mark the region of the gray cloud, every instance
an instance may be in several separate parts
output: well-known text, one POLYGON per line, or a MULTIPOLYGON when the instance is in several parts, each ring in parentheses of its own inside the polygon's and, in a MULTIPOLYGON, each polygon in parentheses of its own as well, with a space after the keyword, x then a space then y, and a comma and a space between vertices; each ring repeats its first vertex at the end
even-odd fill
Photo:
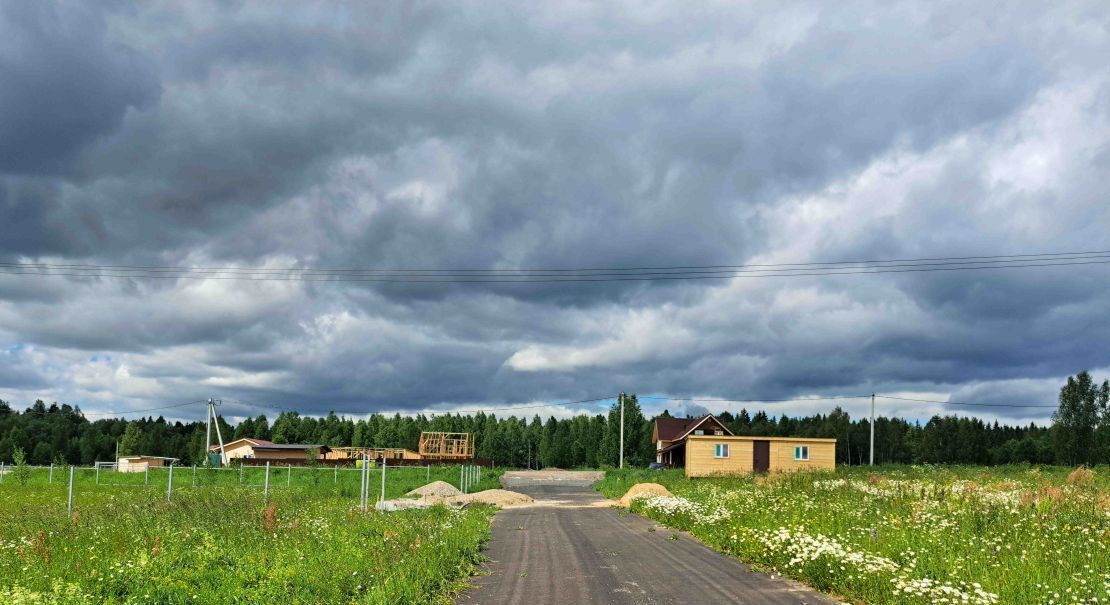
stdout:
POLYGON ((98 7, 79 5, 57 6, 46 3, 12 3, 0 8, 0 74, 6 84, 0 88, 0 174, 38 174, 62 171, 83 147, 119 128, 128 108, 141 109, 156 101, 159 91, 158 82, 148 63, 135 51, 108 39, 106 20, 111 15, 101 15, 98 7))
MULTIPOLYGON (((1098 4, 1009 8, 909 3, 879 10, 864 4, 639 7, 548 5, 526 13, 489 4, 457 12, 444 6, 150 5, 107 7, 8 6, 0 24, 0 80, 21 83, 0 94, 0 259, 145 265, 478 268, 688 265, 993 254, 1108 248, 1106 192, 1110 134, 1109 12, 1098 4)), ((93 410, 210 393, 309 412, 486 405, 608 395, 620 390, 702 396, 761 397, 876 391, 1040 401, 1069 372, 1110 366, 1105 347, 1105 269, 1097 267, 722 282, 513 285, 357 285, 0 277, 0 346, 32 350, 40 381, 0 374, 0 398, 32 397, 38 388, 93 410)))

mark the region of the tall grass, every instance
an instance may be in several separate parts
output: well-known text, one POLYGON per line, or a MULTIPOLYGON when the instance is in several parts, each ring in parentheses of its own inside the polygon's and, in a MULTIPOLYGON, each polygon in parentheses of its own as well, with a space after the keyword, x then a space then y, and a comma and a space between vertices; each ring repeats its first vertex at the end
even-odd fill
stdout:
POLYGON ((1077 473, 1067 468, 1017 466, 996 468, 970 467, 891 467, 843 469, 833 473, 687 480, 679 471, 611 471, 597 487, 609 497, 618 497, 637 481, 665 484, 677 497, 637 500, 632 508, 664 524, 690 532, 714 548, 858 603, 883 604, 947 603, 1008 604, 1105 603, 1110 596, 1110 502, 1107 498, 1110 467, 1077 473))
MULTIPOLYGON (((480 545, 487 538, 492 509, 475 506, 456 511, 442 507, 386 513, 357 511, 359 473, 336 476, 330 469, 294 469, 289 487, 285 475, 272 476, 269 503, 263 502, 262 490, 253 483, 238 484, 237 471, 210 471, 193 487, 191 474, 175 469, 173 500, 165 501, 167 473, 151 474, 151 484, 143 485, 144 474, 102 473, 99 487, 82 476, 72 517, 66 514, 65 489, 56 470, 54 485, 43 485, 38 474, 25 486, 7 480, 0 487, 0 603, 74 605, 78 604, 199 603, 389 604, 446 602, 478 562, 480 545)), ((395 497, 428 481, 426 469, 391 469, 387 474, 387 497, 395 497)), ((459 481, 457 468, 433 469, 433 479, 459 481)), ((483 483, 494 482, 496 473, 484 472, 483 483)), ((372 483, 371 493, 376 495, 379 483, 372 483)))

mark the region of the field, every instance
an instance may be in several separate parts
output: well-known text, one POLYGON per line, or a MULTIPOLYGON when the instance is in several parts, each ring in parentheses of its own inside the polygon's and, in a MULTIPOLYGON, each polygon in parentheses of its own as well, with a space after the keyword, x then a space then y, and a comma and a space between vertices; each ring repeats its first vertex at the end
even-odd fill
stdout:
MULTIPOLYGON (((52 484, 45 470, 36 469, 23 485, 12 471, 0 485, 0 602, 7 604, 139 604, 230 603, 379 604, 444 602, 470 574, 489 531, 490 507, 468 507, 457 512, 443 507, 387 513, 358 511, 359 471, 296 469, 271 472, 268 502, 263 502, 263 469, 245 469, 241 485, 238 470, 198 471, 194 485, 192 469, 175 469, 173 495, 167 502, 167 470, 131 474, 101 471, 98 486, 95 471, 82 468, 75 478, 74 514, 67 516, 68 471, 56 470, 52 484)), ((386 494, 391 499, 427 482, 428 470, 422 468, 394 468, 387 471, 386 494)), ((431 468, 431 478, 459 484, 459 467, 431 468)), ((495 487, 498 473, 483 469, 482 482, 474 490, 495 487)), ((379 494, 381 473, 374 469, 371 479, 371 505, 379 494)))
POLYGON ((1110 592, 1110 467, 1074 472, 1070 469, 1026 467, 875 467, 786 476, 686 480, 680 471, 610 471, 597 488, 614 499, 638 482, 663 483, 676 496, 635 500, 632 509, 670 527, 687 531, 714 548, 769 571, 786 575, 855 603, 888 604, 961 603, 980 605, 1107 603, 1110 592))

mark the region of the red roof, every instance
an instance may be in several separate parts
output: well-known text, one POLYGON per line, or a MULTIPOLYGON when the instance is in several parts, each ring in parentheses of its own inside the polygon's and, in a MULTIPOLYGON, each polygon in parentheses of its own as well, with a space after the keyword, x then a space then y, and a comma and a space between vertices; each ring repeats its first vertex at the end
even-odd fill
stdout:
MULTIPOLYGON (((229 442, 224 446, 230 445, 238 441, 247 441, 256 446, 262 446, 275 445, 270 441, 252 438, 240 438, 229 442)), ((209 451, 216 452, 220 450, 220 446, 217 444, 210 446, 209 451)))
POLYGON ((734 434, 711 414, 698 418, 656 418, 655 421, 654 439, 665 441, 674 441, 682 438, 701 424, 711 421, 724 430, 726 434, 730 435, 734 434))
POLYGON ((657 433, 659 440, 672 441, 679 438, 687 432, 696 424, 701 422, 704 418, 658 418, 655 420, 657 433))

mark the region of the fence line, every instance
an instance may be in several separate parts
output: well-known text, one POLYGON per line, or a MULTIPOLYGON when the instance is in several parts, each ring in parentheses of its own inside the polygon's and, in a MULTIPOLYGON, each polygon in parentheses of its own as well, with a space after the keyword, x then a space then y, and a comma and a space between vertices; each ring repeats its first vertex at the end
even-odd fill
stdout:
MULTIPOLYGON (((97 463, 91 466, 69 465, 69 478, 62 487, 65 492, 67 514, 72 515, 79 502, 83 486, 93 487, 97 490, 124 488, 157 489, 165 481, 165 501, 173 501, 174 487, 181 488, 180 466, 174 465, 159 467, 146 467, 141 471, 121 471, 113 463, 97 463)), ((388 478, 399 472, 402 481, 413 480, 414 488, 422 478, 426 483, 438 478, 453 483, 449 478, 455 467, 438 465, 434 478, 431 466, 407 466, 373 465, 367 460, 355 467, 333 467, 333 483, 335 496, 342 497, 351 484, 346 479, 351 475, 343 473, 357 472, 360 476, 359 509, 370 510, 371 483, 374 473, 381 471, 380 493, 376 499, 375 508, 379 508, 386 497, 388 478)), ((266 466, 212 467, 192 467, 192 479, 185 478, 187 488, 235 487, 262 488, 264 504, 269 502, 271 465, 268 461, 266 466), (260 483, 251 483, 250 478, 262 475, 260 483), (232 478, 220 471, 228 471, 236 474, 232 478), (230 484, 222 478, 231 478, 230 484)), ((27 465, 14 467, 0 462, 0 489, 10 485, 52 485, 57 465, 27 465)), ((286 466, 286 488, 299 490, 320 488, 320 468, 286 466), (292 485, 294 473, 298 479, 298 485, 292 485)), ((481 480, 481 469, 476 465, 459 465, 458 488, 468 494, 481 480)))

